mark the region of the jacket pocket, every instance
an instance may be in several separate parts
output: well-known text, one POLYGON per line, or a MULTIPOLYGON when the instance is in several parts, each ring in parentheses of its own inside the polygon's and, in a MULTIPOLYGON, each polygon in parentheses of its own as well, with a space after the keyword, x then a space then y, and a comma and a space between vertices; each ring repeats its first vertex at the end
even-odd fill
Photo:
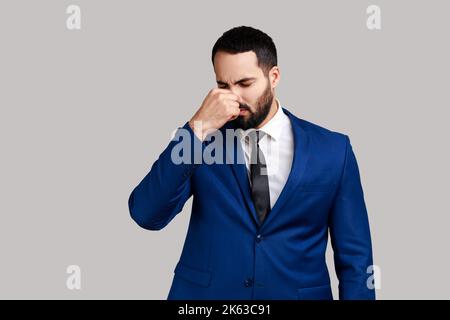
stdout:
POLYGON ((175 275, 191 283, 205 287, 207 287, 210 285, 211 277, 211 273, 206 271, 203 271, 189 267, 185 265, 180 262, 179 261, 175 269, 175 275))
POLYGON ((327 285, 311 287, 301 288, 297 289, 298 299, 303 300, 333 300, 332 292, 331 289, 330 284, 327 284, 327 285))

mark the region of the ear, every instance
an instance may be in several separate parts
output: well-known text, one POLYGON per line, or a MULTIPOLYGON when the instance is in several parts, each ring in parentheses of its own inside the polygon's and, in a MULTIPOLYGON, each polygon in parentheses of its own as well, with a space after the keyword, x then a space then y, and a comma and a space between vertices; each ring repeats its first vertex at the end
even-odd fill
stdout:
POLYGON ((272 90, 273 89, 276 87, 280 79, 280 71, 278 67, 276 66, 273 66, 269 72, 269 79, 272 90))

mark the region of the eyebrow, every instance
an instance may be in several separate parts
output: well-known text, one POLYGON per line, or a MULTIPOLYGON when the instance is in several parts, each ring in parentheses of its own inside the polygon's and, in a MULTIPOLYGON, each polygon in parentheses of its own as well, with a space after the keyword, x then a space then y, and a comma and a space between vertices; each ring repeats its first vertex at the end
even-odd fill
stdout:
MULTIPOLYGON (((247 78, 243 78, 235 82, 234 84, 237 84, 252 80, 254 80, 257 78, 253 77, 245 77, 247 78)), ((227 83, 219 80, 216 80, 217 84, 222 85, 227 85, 227 83)))

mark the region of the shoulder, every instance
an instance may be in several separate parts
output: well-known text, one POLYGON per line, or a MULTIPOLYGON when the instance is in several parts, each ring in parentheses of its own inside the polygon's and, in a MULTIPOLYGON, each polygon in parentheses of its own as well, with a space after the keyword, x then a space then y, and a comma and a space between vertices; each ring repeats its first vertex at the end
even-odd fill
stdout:
POLYGON ((284 108, 284 111, 288 116, 291 121, 291 125, 301 129, 308 137, 312 143, 325 147, 334 147, 345 148, 349 142, 349 138, 347 134, 341 132, 335 131, 307 120, 298 117, 294 115, 290 112, 284 108))

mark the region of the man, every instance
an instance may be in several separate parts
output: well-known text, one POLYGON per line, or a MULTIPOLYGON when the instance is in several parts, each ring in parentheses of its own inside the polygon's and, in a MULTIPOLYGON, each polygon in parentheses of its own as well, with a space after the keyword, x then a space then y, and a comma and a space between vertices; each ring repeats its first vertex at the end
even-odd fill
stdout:
POLYGON ((335 268, 339 281, 339 299, 375 299, 375 294, 368 284, 368 267, 372 265, 372 252, 368 218, 357 163, 348 136, 324 128, 294 116, 275 97, 275 89, 280 79, 276 49, 271 37, 261 31, 250 27, 241 26, 225 32, 216 42, 211 53, 218 88, 211 90, 196 113, 179 131, 188 132, 187 141, 201 148, 190 147, 182 151, 183 162, 177 160, 180 133, 173 139, 129 197, 129 207, 132 218, 142 227, 151 230, 159 230, 166 226, 182 209, 187 199, 193 194, 193 203, 189 226, 183 250, 176 268, 168 299, 333 299, 325 257, 329 231, 334 253, 335 268), (223 161, 195 161, 214 142, 219 142, 218 134, 228 141, 214 151, 218 160, 223 152, 223 161), (236 132, 231 141, 227 138, 227 129, 236 132))

